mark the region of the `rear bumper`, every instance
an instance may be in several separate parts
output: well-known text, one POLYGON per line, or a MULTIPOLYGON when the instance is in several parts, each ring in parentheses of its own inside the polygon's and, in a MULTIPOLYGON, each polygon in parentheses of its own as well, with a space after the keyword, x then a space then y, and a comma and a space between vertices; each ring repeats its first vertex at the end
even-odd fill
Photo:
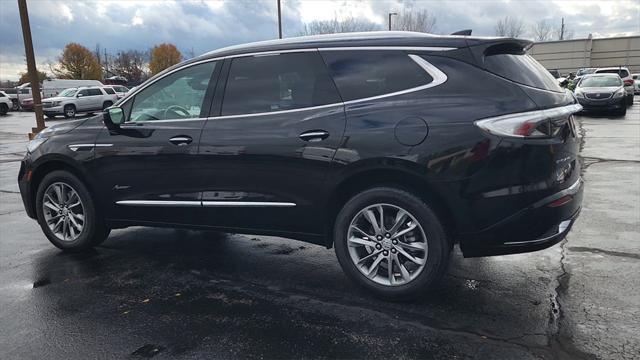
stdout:
POLYGON ((579 214, 581 206, 584 183, 579 178, 574 184, 563 190, 542 199, 493 226, 480 232, 461 234, 459 238, 461 249, 465 257, 471 257, 501 255, 530 252, 547 248, 556 244, 565 238, 579 214), (567 199, 571 199, 567 202, 555 205, 567 199))

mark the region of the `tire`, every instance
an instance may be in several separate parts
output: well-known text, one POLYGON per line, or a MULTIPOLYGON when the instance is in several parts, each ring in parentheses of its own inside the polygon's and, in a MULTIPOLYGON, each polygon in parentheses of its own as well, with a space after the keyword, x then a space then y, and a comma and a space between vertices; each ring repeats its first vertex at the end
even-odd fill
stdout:
POLYGON ((19 103, 16 99, 12 99, 12 106, 11 110, 14 111, 18 111, 20 108, 19 103))
POLYGON ((0 115, 6 115, 8 113, 9 109, 8 105, 3 103, 1 104, 0 105, 0 115))
POLYGON ((65 251, 76 252, 87 250, 103 242, 108 236, 110 230, 106 225, 96 208, 93 199, 85 185, 74 175, 66 171, 53 171, 45 176, 40 183, 36 195, 36 211, 38 221, 45 235, 53 245, 65 251), (58 196, 62 192, 62 199, 58 196), (59 209, 59 212, 53 209, 59 209), (68 205, 79 204, 74 206, 68 205))
POLYGON ((109 107, 113 105, 113 102, 109 101, 107 101, 103 103, 103 105, 102 109, 104 110, 109 107))
POLYGON ((334 242, 336 255, 343 270, 351 280, 377 296, 389 300, 405 300, 415 298, 438 283, 446 270, 451 249, 443 227, 432 209, 422 200, 410 192, 393 187, 376 187, 364 191, 349 199, 337 216, 334 228, 334 242), (371 210, 374 217, 379 224, 380 205, 385 213, 385 233, 372 237, 375 229, 371 222, 367 220, 367 210, 371 210), (392 233, 400 209, 409 214, 397 223, 402 225, 395 230, 397 234, 409 229, 415 219, 418 225, 413 230, 395 238, 392 233), (370 244, 376 243, 375 247, 352 242, 347 238, 357 233, 370 244), (417 260, 426 259, 421 266, 408 259, 402 252, 407 253, 417 260), (391 278, 389 277, 388 266, 390 260, 392 264, 391 278), (365 236, 360 231, 356 231, 352 224, 369 235, 365 236), (372 270, 370 277, 364 274, 372 270), (363 260, 362 266, 355 264, 363 260), (373 269, 377 260, 377 268, 373 269), (378 259, 382 253, 382 260, 378 259))
POLYGON ((620 116, 626 116, 627 111, 627 107, 623 106, 621 110, 619 110, 617 114, 620 116))
POLYGON ((45 114, 45 116, 49 119, 54 119, 55 117, 55 115, 51 114, 45 114))
POLYGON ((631 95, 627 97, 627 104, 628 106, 632 106, 633 104, 634 99, 634 95, 631 95))
POLYGON ((64 108, 64 117, 67 118, 74 118, 76 114, 76 109, 74 105, 65 105, 64 108))

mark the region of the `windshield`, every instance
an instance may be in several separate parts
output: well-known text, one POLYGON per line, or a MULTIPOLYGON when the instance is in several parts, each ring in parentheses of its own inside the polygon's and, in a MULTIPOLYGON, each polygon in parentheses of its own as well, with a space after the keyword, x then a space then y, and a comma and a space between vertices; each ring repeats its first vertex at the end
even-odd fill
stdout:
POLYGON ((609 76, 596 76, 584 78, 580 84, 580 87, 614 87, 622 85, 621 79, 617 77, 609 76))
POLYGON ((595 72, 595 69, 581 69, 577 72, 576 76, 583 76, 587 74, 591 74, 591 73, 595 72))
POLYGON ((73 88, 75 89, 66 89, 61 92, 58 96, 63 97, 72 97, 76 95, 77 89, 73 88))

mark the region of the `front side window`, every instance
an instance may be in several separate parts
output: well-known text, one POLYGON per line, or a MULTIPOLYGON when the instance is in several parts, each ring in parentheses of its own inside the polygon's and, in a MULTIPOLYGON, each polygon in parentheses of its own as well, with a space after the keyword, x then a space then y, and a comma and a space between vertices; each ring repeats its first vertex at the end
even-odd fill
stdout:
POLYGON ((214 69, 218 62, 208 62, 176 71, 158 80, 139 92, 134 98, 129 121, 138 122, 161 120, 168 120, 191 119, 200 117, 206 92, 214 69))
POLYGON ((77 91, 78 90, 74 88, 72 89, 66 89, 61 92, 58 96, 61 97, 73 97, 76 95, 77 91))
POLYGON ((80 95, 84 97, 88 96, 89 94, 89 90, 85 89, 84 90, 80 90, 78 93, 78 95, 80 95))
POLYGON ((322 51, 322 55, 326 62, 344 101, 360 99, 392 93, 417 87, 428 84, 433 81, 432 77, 405 53, 401 51, 373 50, 342 50, 338 51, 322 51))
POLYGON ((222 115, 228 115, 262 113, 296 109, 337 103, 341 101, 326 68, 317 52, 302 52, 273 55, 246 57, 233 59, 229 72, 222 108, 222 115))

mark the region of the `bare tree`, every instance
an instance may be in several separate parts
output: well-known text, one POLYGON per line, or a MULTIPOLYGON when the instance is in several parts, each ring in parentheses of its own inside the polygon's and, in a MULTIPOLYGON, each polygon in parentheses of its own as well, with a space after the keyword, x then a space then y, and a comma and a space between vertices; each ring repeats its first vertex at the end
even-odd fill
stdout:
POLYGON ((532 33, 533 31, 535 41, 547 41, 552 39, 553 35, 553 27, 551 23, 544 19, 535 23, 532 27, 532 33))
POLYGON ((359 19, 353 18, 349 18, 342 20, 335 18, 331 20, 317 21, 313 21, 304 25, 300 35, 307 35, 326 34, 335 33, 356 32, 380 30, 380 26, 374 23, 359 19))
POLYGON ((553 39, 560 40, 568 40, 573 39, 574 35, 574 31, 572 29, 568 29, 565 25, 565 27, 563 30, 561 25, 554 30, 553 31, 553 39))
POLYGON ((413 31, 431 33, 435 30, 437 20, 436 16, 425 9, 417 11, 405 10, 392 20, 392 29, 394 30, 413 31))
POLYGON ((137 50, 120 51, 113 61, 112 72, 117 75, 123 76, 132 84, 138 84, 145 80, 148 76, 146 69, 148 68, 149 58, 149 53, 137 50))
POLYGON ((524 33, 525 26, 522 20, 517 18, 513 18, 509 16, 506 16, 498 21, 495 28, 495 32, 497 36, 514 37, 512 38, 518 37, 524 33))

